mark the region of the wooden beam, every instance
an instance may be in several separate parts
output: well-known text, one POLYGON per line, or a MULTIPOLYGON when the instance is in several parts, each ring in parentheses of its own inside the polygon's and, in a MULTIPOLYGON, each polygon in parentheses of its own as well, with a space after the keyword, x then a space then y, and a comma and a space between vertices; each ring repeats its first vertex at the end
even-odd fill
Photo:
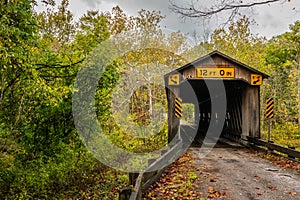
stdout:
POLYGON ((175 101, 176 97, 179 97, 179 88, 177 87, 172 87, 171 89, 167 88, 168 109, 168 143, 170 143, 173 139, 177 133, 179 128, 180 121, 175 115, 175 101))
POLYGON ((259 137, 260 133, 259 122, 260 124, 260 118, 259 113, 260 115, 259 98, 259 87, 251 86, 249 86, 245 88, 245 89, 242 96, 242 116, 243 120, 242 125, 242 138, 246 140, 247 135, 248 136, 255 137, 259 137))

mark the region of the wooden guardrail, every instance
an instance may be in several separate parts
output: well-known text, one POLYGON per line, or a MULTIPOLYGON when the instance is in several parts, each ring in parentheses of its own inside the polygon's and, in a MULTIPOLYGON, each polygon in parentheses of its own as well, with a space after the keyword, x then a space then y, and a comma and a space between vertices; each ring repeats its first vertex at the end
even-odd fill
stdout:
POLYGON ((157 159, 152 159, 148 160, 148 166, 146 169, 139 173, 130 173, 129 175, 129 179, 130 185, 133 185, 133 187, 128 187, 121 189, 120 193, 119 194, 119 200, 138 200, 142 198, 142 193, 147 190, 148 187, 150 186, 159 179, 161 175, 167 167, 164 166, 169 166, 171 163, 172 158, 182 152, 182 148, 183 144, 182 139, 178 139, 173 145, 170 145, 168 150, 165 150, 161 151, 161 155, 162 156, 157 159))
POLYGON ((287 155, 288 157, 293 158, 300 158, 300 152, 295 150, 291 148, 287 148, 283 146, 269 142, 260 139, 249 137, 247 137, 248 141, 249 142, 259 146, 263 146, 268 148, 270 150, 274 150, 287 155))

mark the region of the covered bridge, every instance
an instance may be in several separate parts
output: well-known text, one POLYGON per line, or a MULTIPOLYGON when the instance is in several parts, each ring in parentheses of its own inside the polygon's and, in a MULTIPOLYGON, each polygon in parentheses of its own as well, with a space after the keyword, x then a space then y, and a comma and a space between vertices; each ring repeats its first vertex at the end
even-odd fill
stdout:
MULTIPOLYGON (((178 132, 182 117, 184 118, 181 107, 185 104, 190 104, 194 105, 193 115, 195 120, 189 126, 196 129, 196 133, 193 137, 195 141, 199 140, 209 134, 214 134, 208 132, 209 127, 221 126, 221 134, 238 140, 247 138, 247 136, 254 137, 260 137, 260 87, 264 79, 269 76, 228 56, 218 51, 214 51, 165 75, 166 92, 168 101, 168 141, 171 142, 178 132), (222 109, 219 105, 225 103, 225 111, 222 116, 222 109)), ((214 132, 217 132, 217 129, 210 129, 214 132)))

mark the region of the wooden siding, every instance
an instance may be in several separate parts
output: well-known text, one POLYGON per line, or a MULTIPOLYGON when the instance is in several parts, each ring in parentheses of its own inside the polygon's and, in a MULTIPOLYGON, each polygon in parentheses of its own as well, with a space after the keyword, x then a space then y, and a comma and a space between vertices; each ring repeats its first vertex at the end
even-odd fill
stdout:
MULTIPOLYGON (((223 58, 216 55, 201 61, 202 62, 198 62, 192 66, 191 66, 187 68, 182 71, 183 77, 185 79, 200 79, 196 77, 196 68, 204 68, 202 67, 209 68, 214 68, 218 67, 227 68, 235 68, 235 76, 234 80, 241 80, 246 82, 250 84, 251 78, 251 74, 253 74, 254 73, 249 70, 245 69, 241 67, 237 64, 231 61, 223 59, 223 58)), ((222 78, 225 80, 231 80, 234 78, 222 78)))

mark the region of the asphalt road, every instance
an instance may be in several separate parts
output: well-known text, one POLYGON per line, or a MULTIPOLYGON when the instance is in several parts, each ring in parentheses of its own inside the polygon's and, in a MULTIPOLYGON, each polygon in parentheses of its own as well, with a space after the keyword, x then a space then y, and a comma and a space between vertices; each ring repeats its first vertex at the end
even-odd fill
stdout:
POLYGON ((273 164, 273 163, 249 152, 249 150, 238 145, 233 146, 222 144, 218 144, 205 158, 199 158, 200 152, 208 150, 204 148, 191 148, 189 151, 192 155, 194 159, 194 163, 198 170, 197 172, 201 180, 197 184, 195 190, 204 191, 203 197, 211 196, 213 199, 260 200, 300 200, 300 174, 293 170, 282 168, 273 164))

